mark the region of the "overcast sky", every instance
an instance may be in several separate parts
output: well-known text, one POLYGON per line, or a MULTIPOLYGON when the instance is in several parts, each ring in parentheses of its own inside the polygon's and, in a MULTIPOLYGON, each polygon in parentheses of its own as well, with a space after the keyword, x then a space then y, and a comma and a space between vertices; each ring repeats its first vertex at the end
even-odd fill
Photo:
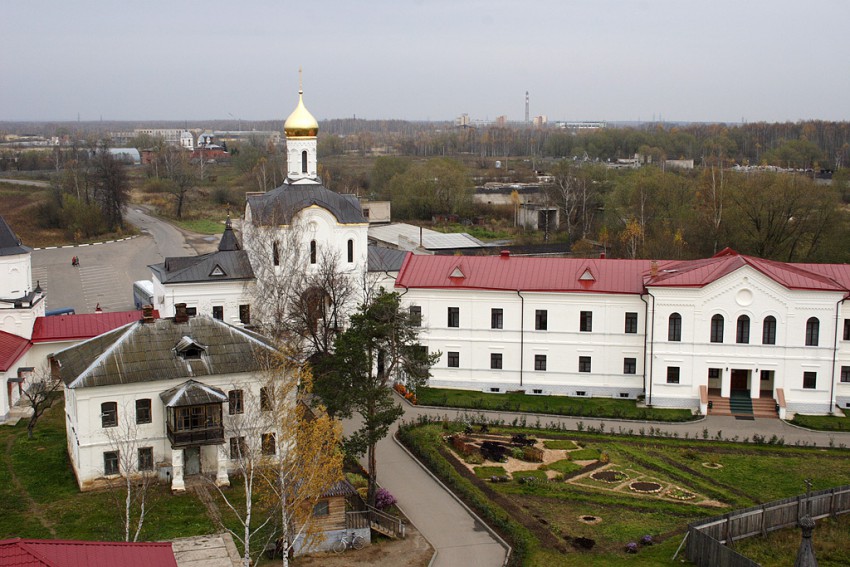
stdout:
POLYGON ((466 112, 473 118, 523 120, 526 90, 530 92, 530 115, 546 115, 551 120, 579 120, 790 121, 805 119, 850 120, 850 0, 520 0, 350 0, 252 1, 2 0, 0 8, 0 120, 111 120, 172 119, 284 119, 297 104, 298 67, 304 67, 305 105, 319 119, 348 117, 446 121, 466 112))

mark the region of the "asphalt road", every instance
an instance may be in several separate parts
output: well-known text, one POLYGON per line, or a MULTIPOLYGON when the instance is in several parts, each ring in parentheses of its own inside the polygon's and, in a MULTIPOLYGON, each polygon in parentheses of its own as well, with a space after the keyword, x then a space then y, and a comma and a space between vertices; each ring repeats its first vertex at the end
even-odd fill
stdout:
POLYGON ((184 234, 173 226, 150 216, 137 207, 131 207, 124 218, 141 229, 142 235, 128 240, 59 248, 34 250, 32 254, 32 266, 33 280, 38 281, 47 294, 46 305, 47 310, 68 307, 74 308, 77 313, 93 313, 98 305, 105 311, 121 311, 133 309, 132 282, 143 279, 150 279, 151 275, 148 265, 161 262, 166 257, 196 255, 194 248, 187 244, 184 234), (80 259, 80 265, 74 268, 71 262, 74 255, 80 259))

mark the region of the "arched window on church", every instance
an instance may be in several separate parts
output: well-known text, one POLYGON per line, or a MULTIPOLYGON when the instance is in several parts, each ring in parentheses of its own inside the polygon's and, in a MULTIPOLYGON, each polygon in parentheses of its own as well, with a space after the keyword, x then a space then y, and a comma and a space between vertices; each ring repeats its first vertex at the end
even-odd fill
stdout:
POLYGON ((301 154, 302 162, 302 173, 307 173, 308 171, 308 156, 307 151, 302 151, 302 156, 301 154))
POLYGON ((279 246, 277 241, 276 240, 273 244, 272 257, 273 255, 273 265, 275 266, 279 266, 280 264, 280 255, 279 246))
POLYGON ((310 245, 310 263, 312 264, 316 264, 317 262, 317 245, 316 240, 311 240, 310 245))
POLYGON ((354 260, 354 243, 353 239, 349 239, 347 243, 347 259, 348 263, 352 263, 354 260))

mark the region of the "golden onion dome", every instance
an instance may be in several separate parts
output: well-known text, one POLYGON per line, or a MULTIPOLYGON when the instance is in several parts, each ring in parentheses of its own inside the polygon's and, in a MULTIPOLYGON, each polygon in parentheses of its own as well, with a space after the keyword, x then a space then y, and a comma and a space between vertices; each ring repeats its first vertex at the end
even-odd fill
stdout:
POLYGON ((303 103, 303 91, 299 89, 299 101, 295 110, 289 115, 284 124, 284 130, 287 138, 302 137, 316 137, 318 132, 318 122, 306 108, 303 103))

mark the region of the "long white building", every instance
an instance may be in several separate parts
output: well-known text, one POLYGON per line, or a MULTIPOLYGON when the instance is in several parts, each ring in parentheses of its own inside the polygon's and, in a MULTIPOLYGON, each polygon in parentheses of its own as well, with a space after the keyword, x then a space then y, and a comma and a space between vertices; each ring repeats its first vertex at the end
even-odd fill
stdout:
POLYGON ((830 413, 835 405, 850 408, 850 310, 844 305, 850 291, 850 265, 787 264, 746 256, 727 249, 712 258, 690 261, 522 258, 505 254, 489 257, 407 256, 395 285, 414 314, 421 317, 423 344, 443 355, 432 371, 431 386, 498 392, 522 390, 528 394, 626 398, 644 397, 649 406, 695 408, 705 413, 709 395, 725 398, 735 395, 773 399, 783 407, 781 412, 830 413))

